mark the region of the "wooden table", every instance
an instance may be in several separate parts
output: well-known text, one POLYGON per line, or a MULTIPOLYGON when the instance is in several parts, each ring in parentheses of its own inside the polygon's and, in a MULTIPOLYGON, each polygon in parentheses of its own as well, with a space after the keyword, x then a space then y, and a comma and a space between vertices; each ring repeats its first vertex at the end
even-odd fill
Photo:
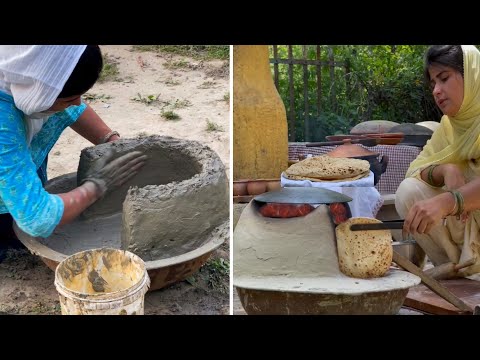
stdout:
MULTIPOLYGON (((470 314, 468 313, 464 313, 448 302, 430 290, 424 285, 424 284, 420 284, 409 289, 409 292, 404 303, 404 306, 420 311, 431 314, 440 315, 453 315, 470 314)), ((480 282, 468 279, 453 279, 451 280, 440 280, 439 282, 446 287, 453 293, 473 308, 480 303, 480 282)))

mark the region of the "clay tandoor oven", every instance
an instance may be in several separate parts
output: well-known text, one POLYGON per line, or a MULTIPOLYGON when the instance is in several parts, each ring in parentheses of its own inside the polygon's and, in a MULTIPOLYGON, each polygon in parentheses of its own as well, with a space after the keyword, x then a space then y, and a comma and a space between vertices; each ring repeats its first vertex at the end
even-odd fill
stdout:
MULTIPOLYGON (((234 231, 233 252, 233 282, 243 307, 248 314, 259 315, 288 315, 353 314, 357 315, 374 314, 396 314, 401 307, 410 287, 420 283, 420 278, 405 271, 391 269, 382 277, 363 279, 346 276, 340 270, 338 260, 334 225, 330 218, 328 205, 321 204, 312 211, 304 215, 290 218, 268 217, 262 215, 261 204, 253 199, 243 211, 234 231)), ((329 191, 325 189, 311 188, 282 188, 283 193, 300 189, 329 191)))
POLYGON ((125 139, 84 149, 81 155, 78 172, 65 175, 50 180, 45 189, 52 193, 62 193, 73 189, 92 163, 112 147, 119 156, 131 151, 140 150, 149 156, 147 163, 135 177, 121 187, 109 193, 90 207, 73 223, 58 227, 49 238, 33 238, 14 225, 18 237, 29 250, 38 255, 53 271, 63 259, 77 252, 94 248, 109 247, 124 249, 135 253, 144 260, 151 280, 151 290, 158 289, 186 278, 206 262, 212 252, 228 238, 229 228, 229 209, 228 184, 224 166, 217 154, 208 147, 194 141, 181 140, 169 137, 152 136, 138 139, 125 139))

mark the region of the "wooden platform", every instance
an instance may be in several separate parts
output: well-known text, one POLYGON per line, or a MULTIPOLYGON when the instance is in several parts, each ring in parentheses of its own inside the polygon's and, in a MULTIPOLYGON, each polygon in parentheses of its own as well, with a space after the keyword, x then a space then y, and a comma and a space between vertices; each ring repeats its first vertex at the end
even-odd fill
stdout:
MULTIPOLYGON (((468 315, 472 313, 463 312, 430 290, 424 285, 424 284, 420 284, 411 288, 408 293, 405 301, 403 305, 405 306, 425 313, 439 315, 468 315)), ((454 294, 460 298, 474 309, 476 305, 480 305, 480 282, 468 279, 456 279, 454 280, 441 280, 440 283, 445 286, 454 294)))

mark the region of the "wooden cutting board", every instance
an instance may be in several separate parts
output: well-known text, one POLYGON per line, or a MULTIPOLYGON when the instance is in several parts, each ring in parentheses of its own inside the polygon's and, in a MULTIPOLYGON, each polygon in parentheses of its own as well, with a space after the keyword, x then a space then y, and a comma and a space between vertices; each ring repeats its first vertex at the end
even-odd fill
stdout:
MULTIPOLYGON (((424 284, 420 284, 411 288, 410 289, 403 305, 426 313, 438 315, 451 315, 472 314, 461 311, 451 304, 430 290, 424 284)), ((476 305, 480 305, 480 282, 468 279, 457 279, 453 280, 440 280, 439 282, 446 287, 453 293, 474 309, 476 305)))

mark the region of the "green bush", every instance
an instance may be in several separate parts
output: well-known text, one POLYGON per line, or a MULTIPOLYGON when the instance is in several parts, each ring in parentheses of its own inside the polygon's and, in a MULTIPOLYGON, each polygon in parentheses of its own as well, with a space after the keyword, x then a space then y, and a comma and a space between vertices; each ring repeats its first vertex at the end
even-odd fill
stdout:
MULTIPOLYGON (((329 61, 329 54, 333 56, 335 62, 342 62, 347 65, 348 74, 345 67, 335 67, 332 80, 329 65, 321 66, 321 108, 318 110, 317 97, 317 79, 316 66, 308 65, 308 114, 305 110, 304 81, 304 65, 298 64, 293 65, 294 90, 295 138, 289 133, 289 141, 323 141, 326 135, 348 133, 350 128, 363 121, 374 120, 388 120, 401 123, 408 122, 414 123, 430 120, 438 121, 442 115, 434 103, 430 91, 425 85, 423 79, 423 58, 428 45, 345 45, 331 46, 321 45, 321 61, 329 61), (310 137, 305 137, 305 119, 307 114, 310 125, 310 137)), ((279 84, 278 91, 284 102, 289 120, 291 116, 288 65, 279 64, 279 84)), ((305 47, 307 59, 314 60, 316 56, 316 45, 310 45, 305 47)), ((298 59, 303 58, 303 46, 293 45, 293 58, 298 59)), ((288 48, 284 45, 278 45, 278 58, 288 58, 288 48)), ((269 57, 273 58, 272 46, 269 57)), ((271 64, 272 74, 275 65, 271 64)))

